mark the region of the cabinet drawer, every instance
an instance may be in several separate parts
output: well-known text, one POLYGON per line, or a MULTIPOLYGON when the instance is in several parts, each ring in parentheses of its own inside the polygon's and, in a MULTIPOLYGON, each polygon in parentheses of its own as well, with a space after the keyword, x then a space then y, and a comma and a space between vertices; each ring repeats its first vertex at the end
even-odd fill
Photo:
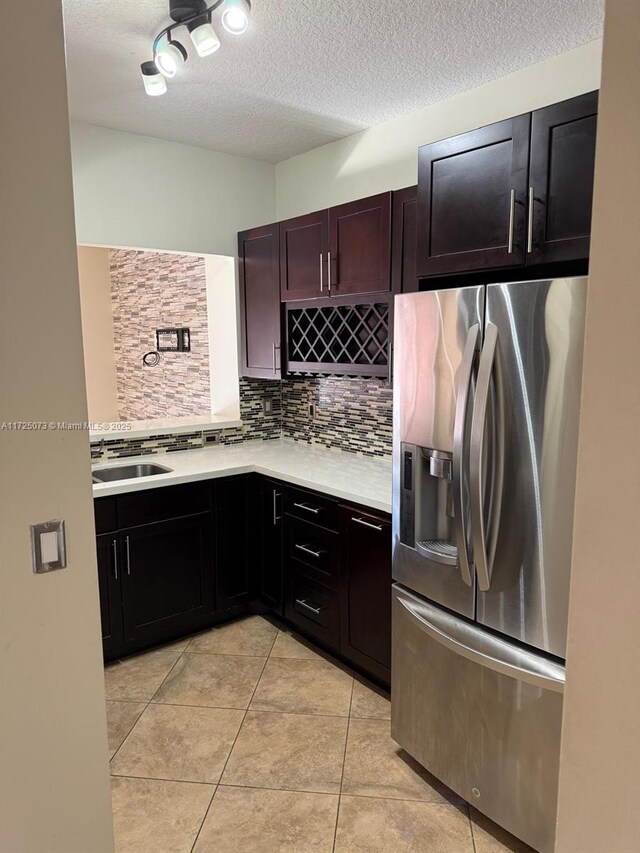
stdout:
POLYGON ((289 516, 286 521, 286 546, 288 559, 305 564, 305 573, 321 584, 337 590, 339 582, 339 556, 338 535, 326 529, 289 516))
POLYGON ((290 596, 287 605, 286 614, 290 621, 297 625, 300 629, 328 645, 337 648, 339 644, 339 599, 338 594, 326 589, 300 574, 296 573, 294 568, 291 579, 290 596))
POLYGON ((118 497, 118 519, 120 528, 136 526, 204 512, 210 509, 209 496, 210 486, 205 483, 197 483, 146 490, 123 495, 118 497))
POLYGON ((295 489, 287 489, 285 493, 285 513, 332 530, 337 530, 338 515, 337 510, 337 503, 330 498, 313 493, 295 489))
POLYGON ((94 500, 94 513, 96 532, 98 534, 109 532, 116 530, 118 526, 117 521, 116 497, 107 497, 105 498, 99 498, 94 500))

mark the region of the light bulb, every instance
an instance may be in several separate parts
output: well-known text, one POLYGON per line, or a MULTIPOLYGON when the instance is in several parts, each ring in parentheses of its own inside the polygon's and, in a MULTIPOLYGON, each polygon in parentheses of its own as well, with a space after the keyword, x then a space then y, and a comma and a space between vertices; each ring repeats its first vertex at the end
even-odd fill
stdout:
POLYGON ((225 30, 232 34, 241 34, 245 32, 249 24, 250 4, 245 0, 225 0, 225 8, 222 15, 222 23, 225 30))
POLYGON ((167 88, 165 78, 158 70, 154 61, 150 60, 141 64, 141 73, 145 90, 148 95, 153 96, 159 96, 167 92, 167 88))
POLYGON ((157 68, 166 78, 173 78, 184 63, 188 54, 180 42, 174 41, 169 41, 158 48, 155 57, 155 64, 157 68))
POLYGON ((201 58, 212 54, 221 46, 219 40, 211 24, 206 17, 200 17, 193 22, 187 25, 193 43, 197 53, 201 58))

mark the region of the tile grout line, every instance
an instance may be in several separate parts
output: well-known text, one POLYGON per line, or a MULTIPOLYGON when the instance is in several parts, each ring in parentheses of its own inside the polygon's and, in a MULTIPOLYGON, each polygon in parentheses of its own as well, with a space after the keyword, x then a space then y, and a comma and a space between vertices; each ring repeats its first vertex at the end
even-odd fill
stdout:
POLYGON ((473 821, 471 815, 471 808, 470 804, 466 804, 470 827, 472 844, 473 849, 473 853, 478 853, 476 845, 475 835, 473 821))
MULTIPOLYGON (((144 708, 112 756, 110 757, 109 762, 110 776, 115 774, 111 774, 111 764, 120 751, 143 715, 152 703, 153 699, 162 685, 184 654, 191 642, 192 637, 183 650, 181 650, 178 656, 162 681, 160 685, 149 700, 125 700, 123 701, 140 702, 140 703, 145 702, 145 707, 144 708)), ((121 701, 119 700, 105 700, 108 701, 121 701)), ((148 651, 156 651, 152 649, 148 651)))
POLYGON ((214 798, 222 779, 228 763, 247 715, 250 706, 263 674, 264 670, 269 659, 280 629, 277 629, 267 656, 264 659, 263 665, 248 703, 234 739, 221 771, 218 782, 215 787, 192 846, 190 853, 193 853, 205 822, 209 814, 214 798))
POLYGON ((353 696, 355 683, 355 679, 352 675, 352 681, 346 732, 345 737, 345 744, 343 754, 341 773, 338 795, 338 799, 335 823, 333 845, 331 850, 335 853, 340 812, 342 794, 342 790, 346 761, 346 757, 351 718, 351 712, 353 701, 353 696))

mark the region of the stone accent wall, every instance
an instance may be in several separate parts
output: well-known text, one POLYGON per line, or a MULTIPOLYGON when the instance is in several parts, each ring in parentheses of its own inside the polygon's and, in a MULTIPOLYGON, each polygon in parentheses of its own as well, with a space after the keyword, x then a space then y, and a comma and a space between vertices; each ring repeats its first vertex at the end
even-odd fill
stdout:
POLYGON ((158 418, 207 415, 211 412, 206 280, 204 257, 124 249, 113 249, 109 251, 119 420, 128 421, 158 418), (156 349, 156 328, 189 326, 191 334, 191 351, 184 353, 163 352, 156 367, 143 366, 142 358, 145 353, 156 349))

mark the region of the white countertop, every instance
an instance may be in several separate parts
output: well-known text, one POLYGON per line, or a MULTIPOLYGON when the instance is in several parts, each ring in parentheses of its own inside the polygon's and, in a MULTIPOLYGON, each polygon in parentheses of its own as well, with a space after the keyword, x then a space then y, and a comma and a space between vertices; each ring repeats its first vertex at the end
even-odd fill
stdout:
POLYGON ((187 451, 111 459, 92 466, 93 470, 118 465, 156 462, 172 469, 171 473, 93 485, 94 498, 214 478, 246 473, 257 473, 391 514, 391 495, 392 489, 391 460, 384 458, 369 458, 338 450, 315 447, 289 440, 262 441, 258 440, 230 446, 216 446, 187 451))

